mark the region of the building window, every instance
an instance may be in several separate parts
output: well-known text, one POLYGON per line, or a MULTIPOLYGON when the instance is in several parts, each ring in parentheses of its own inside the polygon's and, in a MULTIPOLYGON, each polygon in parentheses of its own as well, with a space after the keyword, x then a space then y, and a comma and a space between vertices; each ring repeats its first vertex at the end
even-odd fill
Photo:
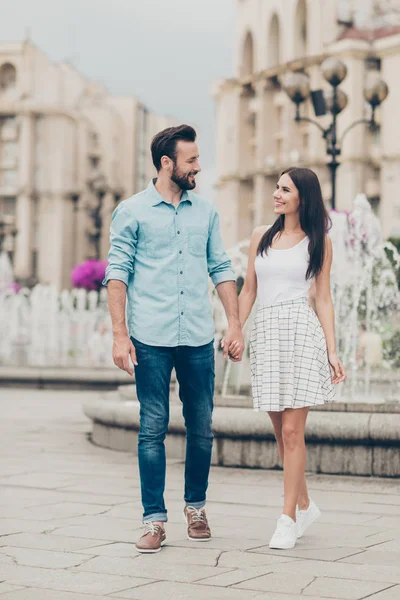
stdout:
POLYGON ((281 60, 281 56, 280 47, 281 43, 280 36, 280 25, 278 17, 275 13, 270 24, 268 35, 268 46, 267 67, 273 67, 279 65, 281 60))
POLYGON ((91 156, 89 159, 91 169, 93 170, 97 170, 99 166, 100 162, 100 158, 96 156, 91 156))
POLYGON ((371 196, 373 197, 369 197, 368 199, 371 205, 373 211, 375 215, 379 218, 380 214, 380 196, 371 196))
POLYGON ((3 188, 15 188, 18 183, 18 123, 16 117, 6 117, 4 118, 0 118, 0 191, 5 195, 9 195, 9 191, 3 188))
POLYGON ((0 196, 0 221, 2 221, 5 226, 5 234, 3 242, 2 249, 9 254, 12 263, 13 260, 15 241, 15 235, 16 231, 15 227, 16 207, 16 197, 12 196, 0 196))
POLYGON ((6 196, 4 197, 0 197, 0 215, 4 216, 15 217, 16 215, 16 197, 12 196, 6 196))
POLYGON ((15 116, 10 116, 6 117, 0 118, 0 138, 2 142, 9 141, 16 141, 18 138, 18 124, 17 120, 15 116))
POLYGON ((302 149, 304 153, 307 153, 309 149, 309 134, 310 133, 306 132, 302 134, 302 149))
POLYGON ((14 66, 10 63, 4 63, 0 68, 0 90, 5 91, 16 88, 16 70, 14 66))
POLYGON ((254 71, 254 45, 252 33, 248 32, 245 38, 243 46, 242 54, 241 77, 247 77, 251 75, 254 71))
POLYGON ((5 168, 6 164, 15 167, 16 165, 18 149, 17 141, 4 141, 1 145, 1 160, 3 168, 5 168))
POLYGON ((37 250, 33 250, 32 255, 32 276, 35 281, 39 280, 38 279, 38 252, 37 250))
POLYGON ((305 0, 299 0, 296 11, 295 22, 295 46, 294 50, 295 58, 301 58, 307 55, 307 11, 306 4, 305 0))
POLYGON ((13 188, 17 186, 17 171, 13 169, 9 169, 11 170, 1 170, 0 173, 0 187, 4 187, 8 188, 11 187, 13 188))

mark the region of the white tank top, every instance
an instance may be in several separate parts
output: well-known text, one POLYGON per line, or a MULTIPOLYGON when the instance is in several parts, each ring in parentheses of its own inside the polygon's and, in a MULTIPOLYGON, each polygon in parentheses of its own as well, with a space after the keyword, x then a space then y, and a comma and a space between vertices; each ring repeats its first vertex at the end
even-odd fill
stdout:
POLYGON ((262 255, 257 255, 255 261, 255 269, 257 277, 257 296, 259 304, 265 306, 270 306, 282 302, 303 298, 307 298, 312 281, 312 279, 306 280, 306 274, 309 263, 309 256, 308 247, 309 239, 306 237, 294 247, 287 249, 274 249, 269 247, 267 252, 262 255))

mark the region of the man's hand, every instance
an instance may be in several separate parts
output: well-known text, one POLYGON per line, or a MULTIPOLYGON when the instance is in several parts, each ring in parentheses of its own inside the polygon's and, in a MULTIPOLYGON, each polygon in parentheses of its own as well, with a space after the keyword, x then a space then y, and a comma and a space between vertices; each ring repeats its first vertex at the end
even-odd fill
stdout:
POLYGON ((241 361, 245 345, 244 346, 244 342, 242 330, 239 324, 237 324, 228 326, 228 332, 224 337, 221 342, 221 346, 223 349, 223 356, 226 360, 229 354, 229 358, 234 362, 237 362, 241 361))
POLYGON ((114 364, 120 369, 125 371, 131 376, 133 376, 133 369, 130 363, 129 358, 132 360, 133 365, 137 366, 138 364, 136 356, 136 352, 135 348, 130 339, 128 335, 123 335, 119 336, 114 336, 113 352, 113 356, 114 364))

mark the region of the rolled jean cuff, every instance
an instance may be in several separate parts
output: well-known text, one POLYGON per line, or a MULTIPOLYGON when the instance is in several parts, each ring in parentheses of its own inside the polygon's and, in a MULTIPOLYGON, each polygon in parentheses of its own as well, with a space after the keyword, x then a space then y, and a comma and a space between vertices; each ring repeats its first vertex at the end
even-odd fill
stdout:
POLYGON ((144 517, 143 518, 143 523, 149 522, 153 522, 157 521, 162 522, 167 522, 168 520, 167 513, 163 512, 158 512, 160 513, 153 513, 144 517))
POLYGON ((204 501, 196 502, 186 502, 186 507, 190 507, 189 506, 197 509, 201 509, 205 507, 206 503, 206 500, 202 500, 204 501))

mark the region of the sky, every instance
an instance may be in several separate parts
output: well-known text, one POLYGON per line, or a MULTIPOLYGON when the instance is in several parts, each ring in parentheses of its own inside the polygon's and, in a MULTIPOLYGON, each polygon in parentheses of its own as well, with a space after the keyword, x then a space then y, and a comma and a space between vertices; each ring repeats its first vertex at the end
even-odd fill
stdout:
POLYGON ((201 192, 212 196, 212 183, 215 177, 214 160, 215 153, 214 146, 215 140, 214 103, 211 93, 214 82, 233 75, 233 53, 236 0, 72 0, 0 0, 2 18, 0 22, 0 41, 22 40, 28 35, 53 61, 68 60, 88 77, 104 84, 111 93, 118 95, 136 95, 153 111, 173 117, 180 122, 186 122, 196 127, 199 133, 200 158, 203 172, 199 177, 201 192))

